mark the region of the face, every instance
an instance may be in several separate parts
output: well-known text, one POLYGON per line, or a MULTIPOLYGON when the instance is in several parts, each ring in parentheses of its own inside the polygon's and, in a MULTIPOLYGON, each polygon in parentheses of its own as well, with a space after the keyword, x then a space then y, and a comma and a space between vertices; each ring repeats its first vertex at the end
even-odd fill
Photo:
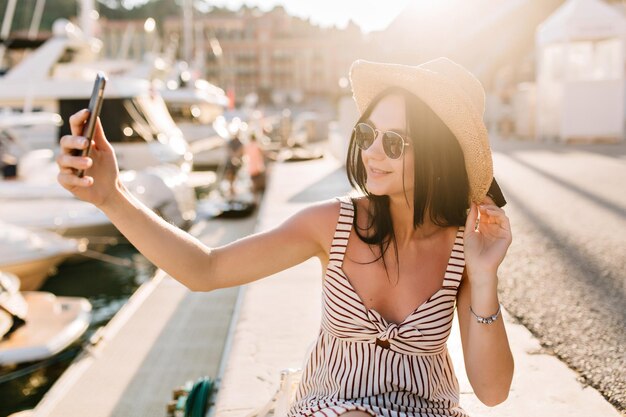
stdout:
MULTIPOLYGON (((369 193, 376 195, 402 196, 406 193, 410 201, 412 201, 414 182, 413 176, 414 168, 414 160, 412 146, 406 146, 402 156, 397 159, 390 159, 385 153, 382 141, 382 133, 379 133, 371 146, 365 150, 361 150, 361 156, 367 175, 366 187, 369 193)), ((398 133, 409 142, 411 141, 406 135, 405 99, 400 95, 394 94, 383 97, 376 105, 366 123, 381 132, 390 130, 398 133)))

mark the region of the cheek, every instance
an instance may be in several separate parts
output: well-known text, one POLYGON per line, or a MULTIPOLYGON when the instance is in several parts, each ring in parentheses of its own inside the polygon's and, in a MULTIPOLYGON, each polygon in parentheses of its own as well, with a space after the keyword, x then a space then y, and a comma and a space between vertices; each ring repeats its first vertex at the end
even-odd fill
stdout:
POLYGON ((405 185, 408 187, 413 187, 414 179, 414 160, 413 155, 407 155, 404 162, 405 166, 404 167, 404 177, 405 185))

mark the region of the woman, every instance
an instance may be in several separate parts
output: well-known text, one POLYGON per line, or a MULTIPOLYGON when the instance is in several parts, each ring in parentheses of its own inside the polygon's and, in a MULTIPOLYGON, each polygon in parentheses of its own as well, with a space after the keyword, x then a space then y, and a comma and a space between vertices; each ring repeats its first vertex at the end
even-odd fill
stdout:
POLYGON ((507 399, 513 373, 513 362, 497 298, 497 270, 511 242, 510 224, 503 210, 485 196, 493 181, 490 148, 482 117, 485 96, 481 85, 468 71, 444 57, 415 67, 356 61, 350 73, 354 97, 361 115, 352 134, 347 161, 348 178, 364 195, 357 198, 326 201, 305 208, 274 229, 245 238, 219 248, 210 248, 159 218, 130 195, 119 181, 114 153, 98 124, 91 158, 70 156, 72 149, 85 147, 85 140, 78 135, 87 117, 86 110, 70 118, 73 136, 62 137, 59 182, 78 197, 96 204, 147 258, 194 291, 204 291, 244 284, 273 274, 316 256, 324 267, 322 327, 306 361, 296 397, 287 416, 467 416, 459 404, 459 388, 445 343, 450 331, 453 312, 457 308, 467 375, 477 397, 490 407, 507 399), (86 177, 80 179, 73 172, 87 167, 86 177))

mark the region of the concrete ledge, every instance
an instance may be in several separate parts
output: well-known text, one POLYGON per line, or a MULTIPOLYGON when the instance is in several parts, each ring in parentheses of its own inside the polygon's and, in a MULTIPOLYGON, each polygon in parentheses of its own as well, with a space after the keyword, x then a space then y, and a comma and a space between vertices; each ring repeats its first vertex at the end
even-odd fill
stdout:
MULTIPOLYGON (((216 417, 243 416, 266 403, 278 389, 281 370, 285 368, 299 368, 303 366, 306 355, 315 340, 320 323, 322 269, 318 261, 313 259, 267 278, 246 285, 231 348, 219 389, 214 412, 216 417)), ((266 230, 279 224, 311 202, 331 198, 349 191, 346 183, 329 179, 338 176, 343 168, 335 161, 328 158, 309 162, 276 164, 259 215, 258 231, 266 230), (307 194, 306 189, 315 191, 307 194)))

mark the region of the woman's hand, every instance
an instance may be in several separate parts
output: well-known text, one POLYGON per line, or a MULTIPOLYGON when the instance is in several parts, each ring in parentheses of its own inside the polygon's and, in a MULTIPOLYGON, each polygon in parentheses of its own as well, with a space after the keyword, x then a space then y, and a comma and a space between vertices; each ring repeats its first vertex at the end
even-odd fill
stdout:
MULTIPOLYGON (((464 247, 465 259, 468 275, 477 279, 494 277, 512 241, 511 227, 508 218, 503 209, 494 204, 491 199, 485 198, 480 207, 472 202, 466 222, 464 234, 464 247), (476 223, 479 216, 478 230, 475 230, 476 223)), ((483 284, 472 279, 472 284, 483 284)))
POLYGON ((98 206, 104 205, 112 194, 118 191, 121 187, 118 177, 118 167, 113 148, 105 137, 100 120, 98 118, 96 125, 89 155, 84 157, 73 155, 74 150, 84 150, 87 146, 87 139, 82 136, 84 125, 89 115, 88 109, 84 109, 71 116, 69 121, 72 134, 62 137, 60 143, 61 151, 57 159, 57 163, 60 169, 58 176, 58 182, 78 198, 98 206), (85 169, 84 177, 79 178, 76 172, 81 169, 85 169))

